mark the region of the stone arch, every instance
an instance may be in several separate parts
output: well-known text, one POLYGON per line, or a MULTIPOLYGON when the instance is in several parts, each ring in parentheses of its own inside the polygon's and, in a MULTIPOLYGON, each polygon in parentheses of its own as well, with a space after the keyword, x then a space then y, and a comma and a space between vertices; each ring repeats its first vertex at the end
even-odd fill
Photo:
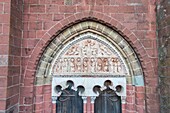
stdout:
MULTIPOLYGON (((142 44, 141 45, 140 41, 134 33, 127 28, 123 26, 123 24, 112 17, 102 13, 94 11, 91 14, 91 11, 87 11, 80 13, 76 13, 58 22, 54 25, 41 37, 39 42, 38 43, 35 47, 30 56, 28 59, 28 61, 24 74, 24 76, 28 76, 32 79, 34 80, 36 78, 35 75, 38 64, 39 66, 40 59, 48 45, 51 41, 63 31, 67 28, 77 23, 78 23, 89 20, 95 21, 104 25, 110 28, 122 36, 131 46, 135 52, 138 58, 138 60, 140 60, 144 75, 145 75, 145 79, 150 75, 154 75, 153 63, 149 57, 149 56, 142 44)), ((29 108, 34 106, 34 110, 36 111, 36 107, 35 109, 36 104, 40 105, 38 100, 33 100, 38 97, 35 96, 38 94, 43 95, 41 94, 45 95, 51 91, 51 85, 39 84, 33 84, 31 85, 33 86, 29 87, 30 93, 28 94, 27 92, 27 97, 24 97, 24 99, 28 99, 31 100, 30 103, 27 103, 28 107, 25 108, 29 110, 29 108)), ((142 106, 143 110, 146 109, 146 111, 150 111, 148 110, 150 106, 147 107, 148 99, 145 97, 153 97, 147 90, 146 86, 148 87, 152 90, 155 91, 156 87, 154 83, 154 87, 152 84, 152 80, 148 79, 150 80, 145 80, 146 82, 145 81, 145 86, 140 87, 127 86, 129 87, 126 88, 141 93, 142 91, 144 96, 142 98, 146 103, 144 109, 142 106)), ((135 103, 138 99, 142 99, 138 97, 137 98, 135 93, 135 95, 135 103)), ((24 87, 28 87, 26 83, 24 83, 24 87)), ((45 104, 45 102, 41 100, 41 103, 45 104)), ((129 105, 131 107, 135 107, 130 105, 129 105)), ((138 105, 136 109, 137 111, 138 107, 138 105)), ((154 78, 153 76, 150 78, 154 78)), ((28 90, 28 89, 29 88, 25 89, 28 90)))
POLYGON ((83 11, 85 12, 77 13, 76 13, 60 21, 54 25, 42 36, 40 41, 37 44, 34 50, 32 51, 30 59, 29 58, 30 62, 28 62, 28 66, 27 68, 32 68, 30 66, 32 66, 34 62, 34 70, 36 70, 36 67, 41 56, 46 47, 51 41, 53 38, 57 36, 60 32, 74 24, 80 22, 87 20, 93 20, 104 24, 113 29, 123 36, 133 48, 137 54, 142 64, 143 69, 145 67, 145 63, 147 62, 150 61, 147 56, 148 56, 143 46, 139 41, 139 40, 133 32, 132 32, 127 28, 123 26, 123 24, 115 19, 114 18, 102 13, 94 11, 93 12, 89 11, 83 11), (145 62, 142 61, 147 61, 145 62))
POLYGON ((106 26, 100 23, 95 21, 88 20, 73 25, 70 27, 69 27, 62 32, 54 38, 53 39, 45 50, 40 60, 37 68, 36 77, 36 85, 50 84, 51 83, 51 79, 52 77, 50 69, 53 67, 53 63, 52 63, 60 49, 62 49, 69 41, 82 34, 87 33, 93 33, 103 37, 109 42, 117 48, 117 50, 121 52, 121 54, 124 58, 125 59, 128 66, 128 69, 132 71, 129 72, 130 76, 127 77, 128 82, 134 84, 132 85, 136 85, 143 86, 144 84, 143 77, 143 73, 141 65, 139 60, 135 52, 129 44, 126 39, 109 27, 106 26))

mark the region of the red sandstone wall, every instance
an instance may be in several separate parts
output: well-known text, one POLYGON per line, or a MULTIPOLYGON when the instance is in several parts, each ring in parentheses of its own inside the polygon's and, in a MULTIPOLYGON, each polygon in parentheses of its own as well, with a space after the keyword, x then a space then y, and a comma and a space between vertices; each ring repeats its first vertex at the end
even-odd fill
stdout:
MULTIPOLYGON (((132 105, 127 108, 126 113, 132 113, 136 110, 140 113, 145 113, 144 108, 146 104, 146 110, 149 113, 159 113, 159 107, 157 93, 157 59, 156 36, 155 1, 153 0, 64 0, 24 0, 24 9, 23 16, 21 10, 22 4, 21 0, 0 0, 0 47, 0 58, 4 60, 8 59, 9 63, 0 62, 0 71, 1 69, 0 78, 0 110, 4 110, 8 108, 13 108, 12 106, 17 104, 20 98, 20 113, 29 113, 34 111, 38 112, 51 113, 52 111, 52 107, 50 98, 51 96, 51 91, 50 86, 44 86, 34 87, 34 81, 35 75, 36 65, 41 54, 38 54, 47 46, 47 42, 51 40, 50 37, 59 29, 76 19, 87 16, 92 15, 97 18, 101 18, 105 21, 108 22, 110 18, 117 20, 120 24, 115 23, 115 27, 123 31, 125 27, 129 30, 123 33, 127 34, 132 31, 133 36, 129 36, 134 48, 139 55, 141 59, 144 71, 145 79, 145 88, 137 88, 130 86, 128 95, 130 95, 131 90, 135 92, 135 95, 139 98, 135 100, 129 97, 127 100, 128 103, 132 105), (50 30, 56 23, 59 23, 57 28, 50 30), (21 14, 23 18, 23 31, 21 35, 22 26, 21 21, 22 23, 21 14), (41 41, 44 42, 36 47, 36 44, 41 41), (21 84, 20 91, 20 96, 19 94, 19 81, 21 84), (83 14, 84 10, 90 12, 90 14, 84 13, 83 14), (108 17, 101 17, 104 13, 108 17), (146 99, 146 103, 143 103, 142 99, 146 99), (65 19, 70 16, 75 17, 73 18, 65 19), (137 44, 137 39, 142 44, 137 44), (4 55, 9 55, 9 57, 4 57, 4 55), (47 31, 49 34, 44 35, 47 31), (21 71, 21 76, 20 82, 19 80, 20 76, 21 71), (144 52, 142 49, 139 48, 144 48, 144 52), (134 102, 137 104, 134 106, 134 102), (136 107, 138 106, 144 106, 142 107, 136 107), (21 41, 21 36, 22 38, 22 44, 21 41), (21 59, 20 54, 22 57, 21 59)), ((18 111, 14 109, 14 113, 18 111)))
POLYGON ((21 75, 20 71, 21 67, 21 48, 22 28, 22 4, 23 4, 21 0, 0 0, 0 26, 0 32, 1 30, 0 37, 0 85, 0 112, 9 112, 16 113, 18 112, 19 104, 19 97, 20 79, 21 75))
MULTIPOLYGON (((51 36, 46 35, 46 37, 51 37, 54 33, 54 31, 49 31, 57 22, 61 23, 58 29, 70 22, 75 18, 79 18, 78 13, 86 11, 97 14, 93 16, 99 18, 103 14, 115 19, 125 27, 115 26, 123 30, 124 27, 128 28, 137 38, 141 44, 131 45, 137 48, 141 48, 136 46, 142 46, 146 52, 140 52, 144 59, 140 59, 145 62, 142 62, 145 67, 143 67, 145 76, 146 90, 146 109, 148 113, 159 113, 159 107, 157 93, 156 89, 157 87, 157 59, 156 36, 155 32, 156 30, 155 7, 155 0, 64 0, 24 0, 24 6, 23 23, 24 27, 23 36, 22 46, 23 68, 24 72, 22 79, 23 84, 21 88, 21 112, 27 111, 33 107, 33 100, 32 95, 34 97, 33 90, 34 76, 37 61, 40 56, 38 53, 41 49, 47 45, 44 43, 35 49, 36 44, 40 41, 44 34, 44 33, 48 32, 51 36), (72 15, 75 15, 74 18, 64 19, 72 15), (30 57, 36 60, 29 60, 30 57), (33 55, 32 52, 36 54, 38 55, 33 55)), ((40 86, 35 88, 36 99, 35 108, 36 112, 51 112, 50 95, 50 86, 40 86)), ((139 103, 144 99, 145 95, 144 89, 136 89, 135 91, 137 96, 139 97, 139 100, 133 100, 129 97, 127 101, 132 104, 136 101, 139 105, 145 106, 144 103, 139 103)), ((130 108, 127 108, 126 113, 134 113, 135 106, 131 106, 130 108)), ((143 108, 138 109, 139 113, 143 113, 143 108)), ((47 42, 51 38, 42 38, 47 42)), ((135 42, 136 39, 131 38, 131 40, 135 42)), ((133 87, 130 87, 130 90, 133 90, 133 87)), ((108 20, 103 18, 104 20, 106 21, 108 20)), ((81 13, 79 16, 82 16, 81 13)))
POLYGON ((8 55, 9 51, 8 53, 9 47, 9 28, 10 22, 9 24, 10 18, 10 5, 9 0, 1 0, 0 3, 0 113, 2 110, 2 112, 6 110, 6 106, 7 106, 6 104, 7 92, 6 88, 8 87, 7 81, 8 71, 8 55))
POLYGON ((9 98, 8 99, 7 104, 9 103, 8 107, 10 107, 10 110, 6 111, 9 112, 18 113, 19 101, 20 91, 20 87, 21 69, 21 49, 22 31, 22 18, 23 4, 22 0, 11 0, 11 9, 10 14, 11 12, 10 19, 10 31, 9 48, 9 54, 8 71, 8 92, 7 94, 9 98))

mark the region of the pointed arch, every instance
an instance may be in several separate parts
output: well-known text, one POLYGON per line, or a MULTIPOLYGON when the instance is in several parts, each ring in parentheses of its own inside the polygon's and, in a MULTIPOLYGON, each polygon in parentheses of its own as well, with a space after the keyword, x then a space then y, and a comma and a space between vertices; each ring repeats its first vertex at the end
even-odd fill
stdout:
MULTIPOLYGON (((77 23, 82 22, 87 20, 91 20, 96 21, 100 23, 104 24, 114 30, 118 33, 124 37, 133 48, 138 56, 140 60, 140 61, 144 61, 148 62, 148 57, 145 56, 148 56, 143 46, 139 41, 139 40, 133 32, 132 32, 127 28, 120 22, 115 19, 114 18, 102 13, 94 11, 93 12, 89 11, 83 11, 85 12, 77 13, 76 13, 58 22, 49 29, 40 39, 41 39, 37 44, 35 48, 32 52, 29 61, 30 59, 30 61, 27 68, 31 68, 29 66, 30 63, 32 65, 33 62, 36 62, 34 68, 35 70, 38 63, 38 59, 39 60, 42 54, 45 50, 45 49, 48 45, 54 38, 55 37, 67 28, 77 23)), ((145 62, 144 62, 142 66, 144 69, 145 62)))
POLYGON ((87 20, 82 22, 77 23, 66 29, 58 35, 55 37, 53 39, 45 50, 40 60, 37 68, 36 77, 36 84, 38 85, 49 84, 51 83, 52 75, 51 69, 53 68, 54 60, 55 59, 58 52, 64 48, 67 43, 79 36, 83 34, 92 33, 102 37, 105 39, 115 47, 117 51, 119 51, 122 57, 125 61, 128 68, 127 70, 131 70, 128 73, 130 74, 127 78, 128 83, 135 85, 143 86, 144 85, 143 74, 142 68, 139 60, 135 52, 125 38, 114 30, 107 26, 95 21, 91 20, 87 20))
MULTIPOLYGON (((141 68, 143 69, 143 74, 145 75, 145 79, 149 76, 154 74, 153 62, 150 59, 148 54, 138 38, 134 33, 127 28, 123 26, 123 24, 112 17, 107 15, 106 14, 94 11, 85 11, 80 13, 76 13, 58 22, 54 25, 45 33, 40 37, 40 40, 35 47, 32 52, 29 58, 28 57, 28 62, 25 69, 24 76, 29 76, 29 78, 33 80, 36 79, 37 70, 40 65, 42 56, 45 52, 48 47, 55 37, 59 36, 59 34, 65 30, 73 25, 86 21, 94 21, 103 25, 111 29, 124 38, 131 47, 136 54, 137 57, 141 64, 141 68), (149 67, 151 68, 146 68, 149 67)), ((34 83, 28 89, 26 84, 25 82, 23 87, 27 88, 26 89, 26 90, 31 90, 31 92, 27 95, 26 100, 28 97, 31 101, 30 107, 35 106, 36 105, 32 105, 37 103, 37 101, 33 101, 36 97, 37 94, 42 94, 49 93, 51 90, 51 85, 49 84, 50 78, 47 77, 45 80, 44 77, 39 85, 35 80, 34 83)), ((151 106, 147 106, 148 99, 147 101, 146 95, 150 97, 150 92, 147 92, 146 88, 145 86, 146 86, 150 88, 154 91, 156 88, 155 83, 153 87, 153 85, 152 80, 146 80, 145 84, 146 85, 141 87, 133 87, 132 84, 128 85, 127 89, 134 90, 134 88, 135 88, 135 91, 140 93, 143 92, 146 96, 142 97, 143 100, 145 101, 146 105, 144 108, 146 111, 150 111, 146 109, 150 107, 151 106)), ((137 81, 141 81, 141 78, 136 76, 137 81)), ((135 100, 140 99, 142 99, 141 98, 136 96, 136 93, 135 96, 135 100)), ((150 77, 154 79, 155 76, 150 77)), ((134 81, 136 79, 134 78, 133 78, 134 81)), ((126 78, 130 79, 131 81, 131 78, 126 78)), ((33 107, 35 108, 34 111, 37 108, 33 107)), ((144 77, 143 75, 142 78, 144 77)), ((138 105, 137 108, 138 110, 138 105)))

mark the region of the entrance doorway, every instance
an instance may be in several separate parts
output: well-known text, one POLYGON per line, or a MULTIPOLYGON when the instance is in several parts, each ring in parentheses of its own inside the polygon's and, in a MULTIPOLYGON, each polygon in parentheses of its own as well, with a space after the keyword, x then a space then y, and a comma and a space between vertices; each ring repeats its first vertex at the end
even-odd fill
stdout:
MULTIPOLYGON (((37 77, 36 81, 38 85, 38 83, 51 84, 52 79, 52 102, 55 103, 58 108, 54 111, 65 113, 68 111, 76 113, 76 112, 91 113, 91 112, 102 113, 109 112, 113 109, 117 109, 117 111, 113 111, 120 113, 125 111, 124 106, 126 103, 126 86, 131 85, 138 85, 143 86, 143 76, 142 69, 136 55, 131 47, 122 36, 117 33, 108 27, 107 30, 102 30, 102 32, 108 32, 106 33, 102 33, 98 31, 98 28, 105 28, 102 24, 94 22, 90 22, 85 22, 79 23, 76 25, 85 25, 89 26, 95 25, 96 29, 89 29, 83 30, 79 33, 74 35, 69 33, 75 30, 70 28, 68 32, 65 31, 61 33, 62 37, 58 36, 52 41, 42 57, 37 71, 37 77), (74 88, 69 88, 69 86, 65 84, 68 80, 72 80, 74 84, 74 88), (111 80, 113 84, 106 88, 103 83, 107 80, 111 80), (101 91, 95 94, 93 90, 94 86, 100 86, 101 91), (120 92, 116 92, 115 87, 119 85, 123 86, 123 90, 120 92), (86 91, 80 93, 76 90, 79 86, 83 86, 86 91), (57 85, 61 85, 61 91, 57 92, 55 88, 57 85), (73 103, 75 109, 72 109, 73 103), (93 102, 92 103, 92 98, 95 98, 93 102), (66 99, 70 101, 62 101, 66 99), (101 105, 105 105, 101 107, 97 107, 101 105), (117 106, 115 107, 109 107, 107 106, 117 106), (61 39, 64 35, 64 39, 60 40, 61 39), (87 98, 88 101, 83 100, 87 98), (98 26, 102 26, 104 27, 96 27, 98 26), (76 100, 78 97, 80 100, 76 100), (42 80, 43 76, 45 78, 42 80)), ((92 28, 88 27, 86 28, 92 28)))
MULTIPOLYGON (((83 101, 82 97, 78 95, 79 91, 74 91, 71 87, 73 86, 69 85, 68 88, 64 89, 62 92, 61 96, 57 99, 56 106, 56 113, 84 113, 83 102, 83 101)), ((92 113, 122 113, 121 106, 121 97, 117 95, 115 91, 114 91, 108 87, 106 89, 101 92, 100 91, 100 95, 95 99, 93 106, 94 106, 94 111, 89 112, 92 113)), ((90 104, 89 102, 88 104, 90 104)))
POLYGON ((108 88, 101 92, 101 95, 100 93, 99 97, 96 98, 94 105, 94 113, 122 113, 121 106, 121 97, 117 95, 115 91, 114 91, 108 87, 108 88))
POLYGON ((56 113, 83 113, 83 99, 78 95, 78 91, 74 91, 72 88, 73 85, 74 87, 74 83, 72 81, 68 81, 70 82, 67 82, 68 87, 67 88, 63 90, 61 95, 56 101, 56 113))

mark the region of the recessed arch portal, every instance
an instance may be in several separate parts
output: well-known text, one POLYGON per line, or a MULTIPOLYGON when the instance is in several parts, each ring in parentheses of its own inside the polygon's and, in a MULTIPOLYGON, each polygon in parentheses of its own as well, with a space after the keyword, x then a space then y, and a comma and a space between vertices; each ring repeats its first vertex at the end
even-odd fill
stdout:
POLYGON ((91 38, 90 40, 93 40, 99 42, 104 41, 103 45, 107 47, 107 48, 111 48, 114 50, 111 52, 117 51, 115 52, 119 57, 119 61, 122 63, 127 74, 127 82, 131 84, 136 85, 142 86, 144 85, 143 78, 143 74, 141 66, 137 56, 134 51, 125 39, 120 35, 112 29, 104 25, 97 22, 91 21, 85 21, 76 24, 68 28, 61 33, 53 39, 53 40, 48 46, 45 50, 39 62, 39 64, 37 68, 36 77, 36 85, 51 84, 51 81, 53 73, 53 68, 58 57, 62 55, 62 50, 64 50, 64 48, 67 48, 71 46, 65 46, 71 43, 68 42, 74 42, 76 41, 76 37, 81 39, 81 35, 83 38, 83 35, 87 37, 87 36, 91 38))

